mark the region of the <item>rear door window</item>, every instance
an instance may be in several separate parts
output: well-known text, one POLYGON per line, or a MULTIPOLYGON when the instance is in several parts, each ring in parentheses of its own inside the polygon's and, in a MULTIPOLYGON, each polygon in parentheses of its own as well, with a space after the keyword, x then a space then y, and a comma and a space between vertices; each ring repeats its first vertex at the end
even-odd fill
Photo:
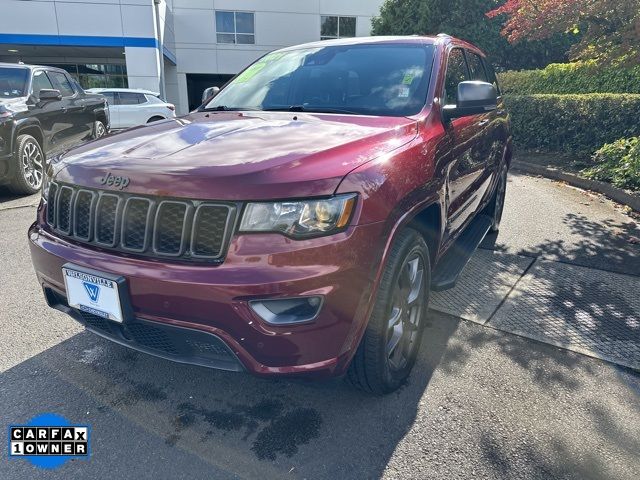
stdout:
POLYGON ((119 102, 120 105, 135 105, 143 103, 146 103, 146 99, 143 94, 138 93, 126 92, 118 92, 119 102))
POLYGON ((457 92, 458 84, 463 81, 470 80, 466 62, 464 52, 461 48, 455 48, 450 51, 448 59, 443 96, 445 105, 457 104, 457 92))
POLYGON ((496 74, 491 64, 485 59, 483 61, 487 75, 488 79, 488 82, 493 84, 495 87, 499 96, 501 93, 499 85, 496 75, 496 74))
POLYGON ((114 92, 102 92, 101 94, 106 97, 107 101, 108 104, 112 106, 117 104, 116 99, 114 92))
POLYGON ((58 89, 63 97, 73 96, 75 92, 70 82, 67 77, 63 73, 54 71, 48 71, 47 73, 55 89, 58 89))
POLYGON ((467 51, 467 57, 471 78, 473 80, 475 80, 487 82, 488 80, 482 60, 480 56, 473 52, 467 51))

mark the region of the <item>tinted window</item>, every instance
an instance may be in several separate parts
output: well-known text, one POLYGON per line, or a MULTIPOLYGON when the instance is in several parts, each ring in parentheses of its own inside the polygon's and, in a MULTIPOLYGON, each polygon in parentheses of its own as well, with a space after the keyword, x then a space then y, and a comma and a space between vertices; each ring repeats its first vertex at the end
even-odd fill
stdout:
POLYGON ((288 110, 291 106, 300 107, 306 111, 344 110, 360 114, 400 116, 416 114, 424 106, 431 70, 433 47, 413 44, 390 44, 386 45, 352 45, 306 48, 271 53, 256 62, 236 77, 215 97, 208 103, 207 108, 222 106, 235 109, 288 110))
POLYGON ((469 80, 463 49, 456 48, 451 51, 449 55, 446 73, 445 84, 443 95, 445 105, 453 104, 457 104, 457 88, 459 83, 463 81, 469 80))
POLYGON ((493 68, 490 63, 485 60, 486 61, 483 61, 485 67, 486 73, 487 71, 488 82, 493 84, 497 90, 498 94, 500 94, 500 90, 499 86, 494 69, 493 68))
POLYGON ((25 68, 0 68, 0 98, 8 98, 26 96, 27 82, 29 71, 25 68))
POLYGON ((40 90, 45 89, 54 89, 53 85, 47 76, 44 71, 35 71, 32 82, 32 87, 31 92, 38 98, 40 90))
POLYGON ((488 81, 485 71, 482 60, 480 56, 472 52, 467 51, 467 57, 471 76, 471 80, 488 81))
POLYGON ((321 16, 321 40, 349 37, 355 37, 356 33, 356 17, 323 16, 321 16))
POLYGON ((55 89, 58 89, 61 93, 63 97, 70 96, 75 93, 71 84, 65 75, 59 72, 49 71, 47 73, 55 89))
POLYGON ((115 94, 112 92, 102 92, 101 94, 105 96, 109 105, 116 105, 116 101, 115 94))
POLYGON ((145 94, 146 99, 149 103, 158 104, 163 104, 164 102, 159 98, 153 95, 149 94, 145 94))
POLYGON ((143 103, 146 103, 146 99, 144 95, 139 93, 120 92, 118 93, 119 99, 119 105, 135 105, 143 103))
POLYGON ((216 25, 217 43, 255 44, 254 29, 254 14, 248 12, 216 11, 215 15, 216 21, 216 25))

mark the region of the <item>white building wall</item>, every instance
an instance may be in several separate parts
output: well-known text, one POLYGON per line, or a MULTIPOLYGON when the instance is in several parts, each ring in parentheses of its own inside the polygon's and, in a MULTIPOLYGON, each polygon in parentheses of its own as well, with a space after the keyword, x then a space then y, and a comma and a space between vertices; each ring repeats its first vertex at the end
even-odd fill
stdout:
MULTIPOLYGON (((384 0, 173 0, 173 8, 175 32, 175 51, 177 59, 177 74, 186 85, 186 73, 234 74, 264 54, 276 49, 292 45, 320 40, 320 16, 325 15, 343 15, 356 17, 356 36, 366 36, 370 34, 372 17, 378 14, 384 0), (242 11, 254 13, 255 25, 255 45, 216 44, 215 10, 242 11)), ((170 100, 175 102, 179 112, 184 113, 188 110, 186 94, 170 100)))

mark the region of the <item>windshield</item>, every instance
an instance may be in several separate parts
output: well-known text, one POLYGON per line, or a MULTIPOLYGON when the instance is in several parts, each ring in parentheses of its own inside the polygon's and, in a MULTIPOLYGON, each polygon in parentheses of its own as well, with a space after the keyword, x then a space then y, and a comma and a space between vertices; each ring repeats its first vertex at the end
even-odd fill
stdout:
POLYGON ((26 96, 28 73, 28 69, 24 68, 8 68, 0 68, 0 98, 12 98, 26 96))
POLYGON ((370 44, 366 45, 346 45, 321 47, 272 52, 262 58, 242 72, 206 105, 205 109, 232 110, 238 109, 311 111, 391 116, 404 116, 418 113, 425 103, 432 63, 434 46, 429 45, 407 44, 370 44))

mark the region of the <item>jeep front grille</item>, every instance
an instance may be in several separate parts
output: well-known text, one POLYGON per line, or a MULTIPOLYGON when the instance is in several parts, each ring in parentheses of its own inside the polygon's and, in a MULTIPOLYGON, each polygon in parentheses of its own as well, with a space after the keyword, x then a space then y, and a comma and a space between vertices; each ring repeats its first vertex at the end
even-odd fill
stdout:
POLYGON ((118 192, 91 190, 67 185, 52 183, 49 188, 45 218, 50 227, 58 234, 76 241, 114 250, 137 253, 146 256, 174 258, 184 260, 205 260, 219 261, 224 257, 236 218, 237 205, 217 202, 159 198, 118 192))

